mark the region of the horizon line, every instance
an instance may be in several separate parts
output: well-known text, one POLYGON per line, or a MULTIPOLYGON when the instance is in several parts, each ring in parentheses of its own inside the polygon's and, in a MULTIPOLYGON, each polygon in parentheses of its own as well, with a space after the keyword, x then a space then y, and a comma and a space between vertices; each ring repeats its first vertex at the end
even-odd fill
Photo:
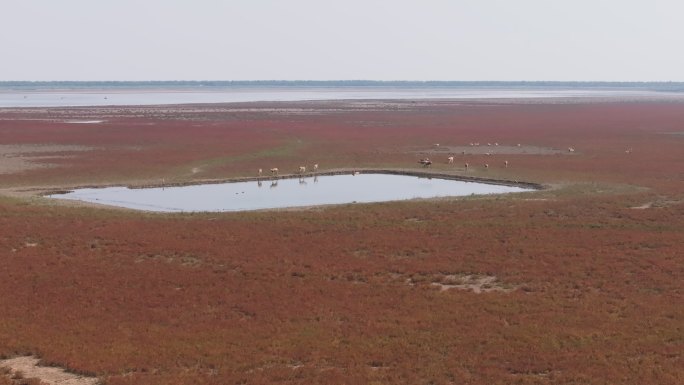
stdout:
POLYGON ((97 81, 106 82, 130 82, 134 81, 159 82, 169 81, 188 82, 218 81, 223 82, 329 82, 333 81, 338 82, 637 82, 684 82, 684 80, 586 80, 527 80, 523 79, 515 80, 489 80, 485 79, 473 80, 465 80, 453 79, 449 80, 439 79, 429 79, 425 80, 415 79, 397 79, 385 80, 357 78, 359 79, 260 79, 165 79, 127 80, 98 79, 78 80, 71 79, 63 80, 28 80, 24 79, 20 80, 0 80, 0 82, 93 82, 97 81))
POLYGON ((471 84, 476 85, 498 84, 523 85, 527 84, 562 85, 684 85, 684 81, 676 81, 672 80, 664 81, 622 81, 600 80, 372 80, 366 79, 338 80, 334 79, 326 80, 279 80, 275 79, 263 80, 220 80, 216 79, 192 80, 181 80, 174 80, 0 80, 0 85, 45 84, 78 84, 95 83, 118 84, 132 84, 137 83, 158 84, 167 83, 190 84, 215 83, 222 84, 293 84, 300 83, 313 85, 318 84, 330 84, 334 83, 341 84, 369 85, 374 84, 400 84, 463 85, 471 84))

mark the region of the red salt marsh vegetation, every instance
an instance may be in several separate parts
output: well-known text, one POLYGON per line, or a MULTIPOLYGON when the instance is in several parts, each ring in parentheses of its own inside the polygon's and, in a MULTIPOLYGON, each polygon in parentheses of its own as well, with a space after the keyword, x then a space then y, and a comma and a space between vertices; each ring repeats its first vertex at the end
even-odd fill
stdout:
POLYGON ((106 384, 166 384, 355 383, 400 384, 680 384, 684 382, 684 125, 684 103, 586 102, 571 103, 443 101, 250 103, 229 105, 0 110, 0 259, 0 357, 35 355, 46 364, 101 378, 106 384), (257 168, 295 172, 300 165, 319 164, 321 168, 419 168, 418 159, 428 156, 434 161, 433 170, 443 172, 468 175, 543 183, 547 190, 515 195, 335 206, 322 209, 221 214, 153 214, 53 202, 35 195, 36 191, 85 185, 175 183, 256 175, 257 168), (472 141, 492 151, 468 150, 472 141), (75 119, 104 121, 90 124, 67 123, 75 119))

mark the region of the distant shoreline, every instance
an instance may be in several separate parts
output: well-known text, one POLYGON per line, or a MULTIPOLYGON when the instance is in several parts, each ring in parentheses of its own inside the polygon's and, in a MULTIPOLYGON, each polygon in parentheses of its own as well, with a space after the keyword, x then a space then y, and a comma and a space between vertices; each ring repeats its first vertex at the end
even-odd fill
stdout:
POLYGON ((601 99, 624 100, 684 100, 684 83, 622 83, 618 87, 617 83, 515 82, 35 82, 0 82, 0 108, 94 107, 240 103, 249 102, 279 102, 357 100, 503 100, 564 99, 597 100, 601 99))
POLYGON ((561 90, 574 89, 597 90, 631 90, 671 92, 684 92, 684 82, 634 82, 570 81, 383 81, 361 80, 328 80, 324 81, 314 80, 295 80, 291 81, 277 80, 233 81, 212 80, 192 81, 179 80, 177 81, 0 81, 0 90, 24 90, 75 89, 158 88, 162 89, 173 88, 189 89, 200 88, 213 88, 276 87, 290 88, 294 87, 319 88, 366 88, 445 88, 468 89, 552 89, 561 90))

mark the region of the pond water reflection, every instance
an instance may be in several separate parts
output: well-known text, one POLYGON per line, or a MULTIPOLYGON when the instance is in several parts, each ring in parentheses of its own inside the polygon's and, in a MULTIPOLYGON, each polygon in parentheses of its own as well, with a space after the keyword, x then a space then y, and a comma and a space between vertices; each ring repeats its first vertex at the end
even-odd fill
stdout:
POLYGON ((208 212, 241 211, 351 203, 364 203, 403 200, 407 199, 506 193, 532 191, 528 188, 403 175, 370 173, 354 175, 349 174, 339 175, 311 176, 300 178, 278 179, 266 179, 255 181, 150 188, 130 189, 126 187, 92 188, 79 189, 65 194, 54 194, 49 197, 60 199, 76 200, 147 211, 164 212, 208 212))

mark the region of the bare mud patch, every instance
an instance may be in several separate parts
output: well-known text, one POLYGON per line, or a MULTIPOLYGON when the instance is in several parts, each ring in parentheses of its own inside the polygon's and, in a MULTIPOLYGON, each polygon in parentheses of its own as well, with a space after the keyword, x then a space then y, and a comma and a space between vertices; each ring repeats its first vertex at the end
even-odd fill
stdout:
POLYGON ((92 377, 87 377, 68 372, 62 368, 41 366, 39 364, 40 360, 32 356, 23 356, 4 360, 0 360, 0 368, 4 367, 9 369, 9 375, 15 377, 20 377, 30 379, 34 378, 38 379, 43 383, 50 385, 95 385, 99 383, 99 379, 92 377))
POLYGON ((641 210, 651 208, 653 207, 654 202, 647 202, 643 204, 642 205, 630 207, 632 209, 636 209, 641 210))
POLYGON ((64 122, 66 123, 73 124, 97 124, 102 123, 105 121, 103 120, 68 120, 64 122))
POLYGON ((432 287, 437 287, 441 292, 455 289, 469 291, 478 294, 492 292, 502 292, 506 293, 517 289, 517 286, 504 283, 499 280, 497 276, 482 274, 458 273, 446 274, 441 272, 436 274, 422 275, 415 275, 408 278, 404 281, 409 285, 413 286, 420 285, 428 285, 432 287))
POLYGON ((404 221, 406 223, 422 223, 427 221, 427 219, 420 218, 416 217, 405 218, 404 221))
POLYGON ((676 205, 683 202, 679 200, 661 199, 657 199, 657 200, 646 202, 640 205, 630 207, 630 209, 641 210, 649 209, 654 208, 664 208, 676 205))
POLYGON ((0 144, 0 174, 11 174, 39 168, 54 167, 54 164, 45 161, 49 159, 62 158, 69 157, 78 152, 91 151, 96 149, 92 147, 75 145, 41 144, 0 144))
POLYGON ((182 253, 160 254, 149 253, 147 254, 139 255, 135 262, 140 263, 148 261, 158 261, 170 264, 178 264, 187 267, 196 267, 202 264, 202 260, 198 257, 194 255, 182 253))

